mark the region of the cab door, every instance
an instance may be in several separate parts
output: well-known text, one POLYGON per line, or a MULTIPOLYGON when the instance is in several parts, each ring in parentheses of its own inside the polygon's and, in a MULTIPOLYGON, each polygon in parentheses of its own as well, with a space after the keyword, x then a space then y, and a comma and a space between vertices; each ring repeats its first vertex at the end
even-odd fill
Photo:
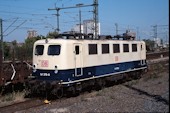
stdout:
POLYGON ((83 71, 82 66, 83 68, 83 63, 82 52, 83 54, 82 49, 82 44, 74 44, 73 48, 74 47, 73 51, 74 49, 74 55, 75 69, 75 76, 82 76, 83 75, 83 71))
POLYGON ((145 50, 144 45, 143 43, 140 43, 140 62, 141 66, 145 65, 144 54, 144 48, 145 50))

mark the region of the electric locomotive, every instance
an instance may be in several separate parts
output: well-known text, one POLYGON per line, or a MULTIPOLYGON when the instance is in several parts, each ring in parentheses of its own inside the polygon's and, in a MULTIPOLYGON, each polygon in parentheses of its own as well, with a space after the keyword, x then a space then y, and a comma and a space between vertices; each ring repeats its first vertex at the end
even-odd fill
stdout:
POLYGON ((146 49, 144 41, 137 41, 132 38, 119 40, 121 39, 113 39, 113 36, 109 39, 100 39, 96 40, 88 39, 84 36, 66 35, 68 36, 61 36, 55 39, 45 39, 39 40, 34 43, 33 52, 33 71, 32 75, 34 78, 34 80, 30 82, 32 92, 40 93, 47 91, 58 96, 63 96, 63 89, 72 92, 81 91, 84 87, 96 85, 100 86, 104 86, 107 80, 111 80, 115 81, 126 77, 130 75, 138 76, 145 72, 147 68, 146 57, 146 49))

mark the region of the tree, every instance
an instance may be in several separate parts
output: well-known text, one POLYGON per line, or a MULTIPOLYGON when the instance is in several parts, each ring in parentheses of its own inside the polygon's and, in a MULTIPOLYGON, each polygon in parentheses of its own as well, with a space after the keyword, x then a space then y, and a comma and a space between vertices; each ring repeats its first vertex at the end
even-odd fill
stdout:
POLYGON ((146 46, 146 50, 149 51, 153 51, 154 49, 154 41, 153 41, 149 39, 143 39, 144 42, 145 40, 146 46))
POLYGON ((8 42, 3 42, 4 50, 4 57, 5 61, 7 58, 9 60, 11 57, 12 56, 10 52, 11 48, 10 47, 7 43, 8 42))
POLYGON ((54 32, 56 31, 53 32, 49 32, 46 37, 49 38, 55 38, 59 35, 58 32, 54 32))
POLYGON ((160 41, 161 46, 163 46, 163 39, 161 39, 161 43, 160 41))
POLYGON ((33 47, 33 46, 35 42, 36 41, 41 39, 45 39, 45 37, 41 35, 40 36, 29 38, 26 39, 24 45, 23 46, 23 50, 25 53, 26 57, 30 60, 32 59, 33 47))

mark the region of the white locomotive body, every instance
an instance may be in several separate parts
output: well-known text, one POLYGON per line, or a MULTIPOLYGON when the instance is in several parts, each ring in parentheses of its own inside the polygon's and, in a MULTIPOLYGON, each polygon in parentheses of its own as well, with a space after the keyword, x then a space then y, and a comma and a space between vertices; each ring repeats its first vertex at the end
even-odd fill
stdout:
POLYGON ((33 52, 33 76, 35 76, 37 81, 45 81, 51 84, 60 84, 60 86, 68 87, 72 86, 76 84, 80 84, 87 81, 101 79, 112 76, 114 76, 126 73, 140 71, 147 69, 146 58, 146 50, 144 41, 126 40, 98 40, 66 39, 46 39, 42 40, 35 41, 33 52))

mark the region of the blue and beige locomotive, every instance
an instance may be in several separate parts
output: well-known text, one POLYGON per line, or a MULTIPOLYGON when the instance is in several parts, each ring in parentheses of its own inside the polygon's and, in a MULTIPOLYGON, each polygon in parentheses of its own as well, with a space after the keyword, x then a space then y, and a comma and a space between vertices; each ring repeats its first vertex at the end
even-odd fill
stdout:
POLYGON ((63 36, 62 35, 58 38, 54 39, 45 39, 39 40, 34 43, 33 52, 33 71, 32 76, 36 77, 31 83, 32 91, 37 92, 42 92, 46 90, 58 96, 62 96, 63 92, 63 89, 67 91, 75 92, 80 91, 85 87, 97 85, 103 87, 107 81, 115 81, 126 78, 128 76, 132 75, 138 77, 147 69, 146 56, 146 47, 144 41, 138 41, 131 39, 113 39, 113 36, 109 39, 100 39, 96 40, 88 38, 87 39, 81 35, 81 37, 76 35, 69 35, 63 36))

